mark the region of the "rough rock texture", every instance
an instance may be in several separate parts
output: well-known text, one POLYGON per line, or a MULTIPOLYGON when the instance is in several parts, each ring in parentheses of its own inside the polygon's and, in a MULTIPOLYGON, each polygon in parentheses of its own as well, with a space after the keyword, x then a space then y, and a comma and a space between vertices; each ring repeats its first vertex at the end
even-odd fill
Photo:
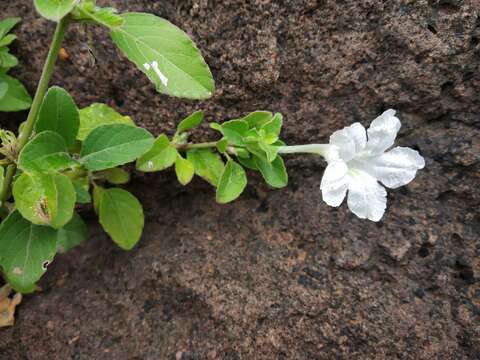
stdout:
MULTIPOLYGON (((73 28, 64 45, 71 58, 60 63, 53 82, 70 90, 81 107, 93 101, 108 102, 155 133, 171 132, 175 123, 195 108, 207 110, 209 122, 232 118, 260 108, 283 112, 286 120, 284 136, 289 143, 325 142, 332 131, 358 120, 366 125, 380 112, 390 107, 398 108, 403 124, 399 144, 416 148, 426 157, 427 166, 410 186, 390 192, 387 216, 378 224, 357 219, 343 206, 339 209, 328 208, 321 200, 319 186, 324 164, 313 158, 289 158, 288 163, 291 180, 287 189, 271 191, 254 175, 245 194, 234 204, 219 207, 209 186, 198 180, 185 189, 176 184, 172 173, 136 177, 131 188, 144 202, 147 221, 144 239, 134 251, 125 254, 110 243, 92 218, 92 239, 69 254, 57 257, 42 285, 44 292, 29 296, 19 309, 16 327, 0 331, 0 359, 480 359, 480 244, 479 240, 480 170, 480 5, 478 0, 397 0, 393 1, 353 0, 185 0, 179 1, 115 0, 117 8, 153 12, 181 26, 197 41, 213 71, 218 87, 215 98, 199 104, 157 95, 148 81, 114 50, 104 29, 73 28), (97 59, 93 67, 87 46, 92 47, 97 59)), ((54 26, 35 15, 30 0, 0 2, 0 16, 17 15, 24 17, 15 50, 22 63, 16 72, 33 92, 54 26)), ((205 126, 197 136, 205 140, 212 136, 205 126)), ((20 122, 23 113, 12 118, 20 122)))

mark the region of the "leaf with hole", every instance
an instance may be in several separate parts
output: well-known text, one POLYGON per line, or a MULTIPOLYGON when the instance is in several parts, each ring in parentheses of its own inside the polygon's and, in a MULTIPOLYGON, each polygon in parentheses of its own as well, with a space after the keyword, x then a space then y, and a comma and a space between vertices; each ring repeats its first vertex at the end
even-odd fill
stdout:
POLYGON ((132 161, 140 157, 151 148, 154 141, 153 136, 145 129, 123 124, 114 124, 110 125, 104 125, 96 128, 88 135, 83 144, 80 156, 81 156, 80 162, 90 171, 98 171, 122 165, 132 161))
POLYGON ((144 222, 144 216, 142 207, 138 200, 130 193, 124 190, 116 188, 112 188, 103 191, 99 207, 99 219, 100 223, 104 229, 118 246, 125 250, 129 250, 133 248, 140 239, 143 230, 144 222))
POLYGON ((121 15, 125 21, 122 26, 111 29, 111 36, 114 42, 123 52, 141 71, 145 73, 154 84, 159 92, 173 96, 194 99, 205 99, 211 97, 214 91, 214 83, 212 75, 200 52, 186 33, 166 20, 150 14, 140 13, 129 13, 121 15))
POLYGON ((35 127, 37 133, 49 130, 57 133, 63 137, 67 146, 69 147, 73 145, 76 139, 79 129, 80 122, 79 117, 79 113, 75 103, 67 91, 59 87, 55 86, 49 89, 43 101, 35 127))
POLYGON ((36 287, 35 283, 43 276, 49 264, 53 261, 56 251, 58 236, 57 230, 44 226, 35 225, 24 219, 18 211, 14 211, 0 224, 0 265, 3 270, 3 274, 8 282, 16 291, 24 293, 30 293, 34 291, 36 287))
POLYGON ((76 194, 75 189, 70 179, 62 174, 52 173, 23 173, 15 181, 13 187, 13 195, 15 202, 17 208, 24 218, 37 225, 48 225, 54 228, 59 229, 69 222, 72 217, 76 200, 76 194))

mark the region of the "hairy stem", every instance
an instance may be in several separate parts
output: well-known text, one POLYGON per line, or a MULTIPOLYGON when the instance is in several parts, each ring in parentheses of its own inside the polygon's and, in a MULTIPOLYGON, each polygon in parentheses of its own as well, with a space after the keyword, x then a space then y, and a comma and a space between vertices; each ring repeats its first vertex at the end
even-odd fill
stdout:
POLYGON ((216 147, 218 142, 214 141, 214 142, 197 143, 177 144, 176 146, 177 150, 185 151, 193 149, 197 149, 214 148, 216 147))
MULTIPOLYGON (((69 23, 69 15, 58 22, 56 29, 45 64, 44 65, 37 89, 23 130, 18 139, 16 146, 16 154, 19 154, 28 141, 33 131, 43 99, 47 91, 49 82, 53 74, 54 69, 65 33, 69 23)), ((0 205, 3 206, 3 203, 8 199, 12 182, 16 171, 16 164, 10 164, 7 168, 3 186, 0 193, 0 205)))
MULTIPOLYGON (((201 149, 216 148, 218 143, 218 141, 214 141, 216 142, 193 143, 181 144, 177 144, 175 145, 178 151, 186 151, 194 149, 201 149)), ((232 155, 237 155, 237 149, 233 146, 228 146, 226 150, 226 153, 232 155)))

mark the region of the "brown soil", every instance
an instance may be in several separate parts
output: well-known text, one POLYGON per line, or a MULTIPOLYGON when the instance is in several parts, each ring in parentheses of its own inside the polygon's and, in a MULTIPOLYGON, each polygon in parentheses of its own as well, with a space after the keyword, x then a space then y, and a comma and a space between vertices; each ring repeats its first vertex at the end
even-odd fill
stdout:
MULTIPOLYGON (((218 89, 213 99, 200 103, 157 96, 148 81, 114 50, 105 30, 76 27, 69 33, 65 47, 71 58, 59 62, 53 82, 69 90, 81 107, 95 101, 107 102, 155 133, 171 132, 176 122, 192 110, 205 109, 209 121, 219 121, 262 108, 283 112, 286 121, 283 135, 289 143, 325 142, 332 131, 358 120, 367 126, 376 114, 389 107, 397 108, 404 124, 399 143, 421 150, 428 165, 408 187, 389 192, 388 214, 380 224, 358 220, 343 206, 339 209, 328 208, 321 200, 319 186, 324 164, 312 158, 289 158, 290 183, 287 189, 272 191, 253 175, 246 193, 233 205, 217 206, 211 188, 198 180, 185 189, 177 185, 171 172, 146 176, 136 175, 130 189, 142 199, 147 217, 145 235, 136 250, 126 253, 113 246, 91 217, 91 240, 67 255, 58 256, 42 283, 43 292, 28 296, 18 311, 16 327, 0 330, 0 359, 480 359, 480 245, 479 238, 480 120, 480 17, 478 0, 397 0, 393 1, 353 0, 208 0, 156 1, 148 0, 114 1, 117 8, 153 12, 184 28, 198 42, 216 78, 218 89), (98 40, 92 46, 97 58, 95 67, 90 64, 88 52, 89 35, 98 40)), ((54 26, 36 16, 30 0, 0 2, 0 16, 23 16, 15 49, 22 63, 15 73, 33 92, 54 26)), ((1 116, 0 121, 20 121, 23 115, 1 116)), ((206 125, 197 135, 205 140, 212 136, 206 125)))

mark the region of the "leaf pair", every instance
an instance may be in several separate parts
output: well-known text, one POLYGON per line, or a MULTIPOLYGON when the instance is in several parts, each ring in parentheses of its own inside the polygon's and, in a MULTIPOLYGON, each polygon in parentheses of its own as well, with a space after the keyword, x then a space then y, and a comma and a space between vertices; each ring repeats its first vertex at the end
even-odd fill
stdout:
POLYGON ((51 87, 45 96, 36 125, 36 130, 39 134, 26 145, 20 156, 20 168, 24 167, 24 170, 45 171, 60 171, 77 164, 70 156, 67 151, 76 144, 76 140, 83 140, 78 163, 87 169, 91 171, 99 171, 119 166, 134 160, 143 154, 152 146, 153 138, 146 130, 136 127, 130 118, 119 114, 104 104, 95 104, 79 112, 72 98, 64 89, 57 87, 51 87))
POLYGON ((79 165, 68 153, 68 148, 74 144, 79 125, 79 115, 75 104, 66 91, 55 86, 49 90, 43 101, 36 124, 36 131, 39 132, 23 149, 19 155, 18 162, 18 167, 22 172, 15 181, 13 188, 13 194, 17 208, 24 218, 36 225, 47 225, 59 230, 72 219, 76 198, 76 192, 71 180, 59 172, 79 165))

